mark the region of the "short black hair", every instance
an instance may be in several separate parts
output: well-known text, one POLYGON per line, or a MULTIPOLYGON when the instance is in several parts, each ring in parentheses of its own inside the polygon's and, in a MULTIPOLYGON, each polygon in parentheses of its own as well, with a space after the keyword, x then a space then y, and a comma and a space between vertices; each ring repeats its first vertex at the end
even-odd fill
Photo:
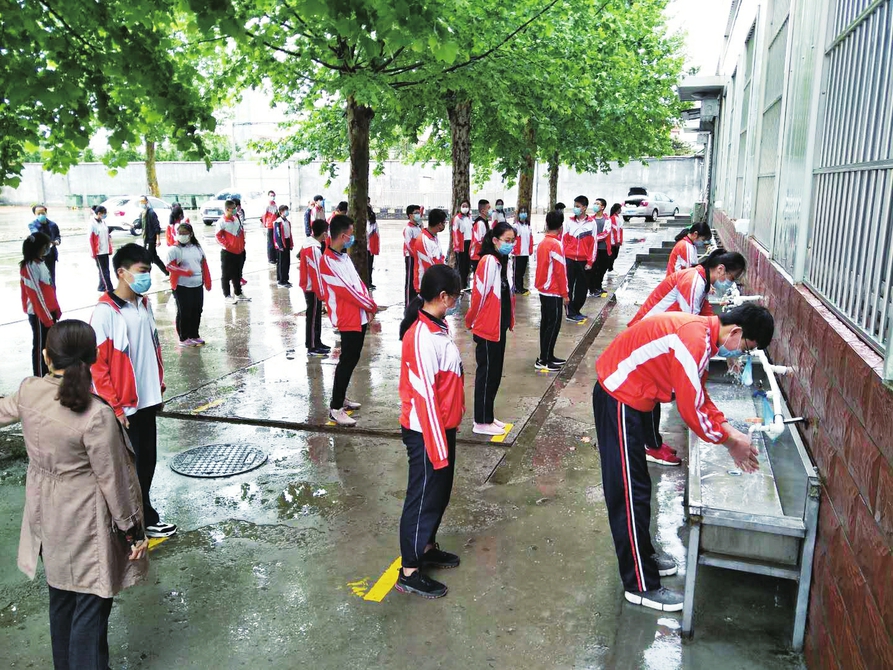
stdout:
POLYGON ((607 202, 605 199, 601 198, 596 198, 596 202, 602 203, 601 204, 603 209, 607 207, 607 202))
POLYGON ((275 191, 271 190, 270 189, 267 193, 267 195, 274 195, 275 197, 275 191))
POLYGON ((555 205, 555 210, 562 210, 566 209, 566 207, 565 203, 561 202, 557 202, 555 205))
POLYGON ((554 231, 563 227, 564 215, 560 212, 554 210, 547 213, 546 218, 546 224, 547 230, 554 231))
POLYGON ((346 201, 340 201, 337 206, 337 209, 341 211, 347 212, 348 211, 349 203, 346 201))
POLYGON ((39 204, 34 204, 32 207, 32 213, 36 214, 36 210, 39 208, 43 208, 45 210, 47 209, 46 205, 38 203, 39 204))
POLYGON ((589 202, 588 198, 584 195, 578 195, 574 200, 575 203, 579 203, 588 208, 589 202))
POLYGON ((416 205, 411 205, 407 206, 406 211, 407 217, 411 218, 415 211, 420 211, 420 206, 416 205))
POLYGON ((353 219, 346 215, 335 215, 332 219, 329 225, 329 233, 331 238, 335 239, 350 228, 354 226, 354 222, 353 219))
POLYGON ((478 210, 479 210, 485 206, 489 205, 490 203, 488 200, 484 199, 480 199, 478 202, 478 210))
POLYGON ((435 208, 430 211, 428 215, 428 227, 439 225, 447 220, 448 216, 444 210, 435 208))
POLYGON ((722 325, 738 325, 743 329, 743 338, 757 342, 758 348, 765 349, 770 343, 774 334, 774 320, 768 309, 762 306, 751 303, 746 303, 730 310, 720 313, 719 318, 722 325))
POLYGON ((141 245, 134 243, 129 243, 119 248, 115 253, 112 260, 114 270, 116 271, 120 268, 128 269, 134 265, 142 263, 150 266, 151 260, 150 255, 146 248, 141 245))
POLYGON ((497 204, 503 204, 504 206, 504 201, 502 198, 498 198, 495 202, 497 204))
POLYGON ((324 197, 321 195, 316 195, 313 197, 313 201, 315 202, 319 202, 324 200, 324 197))
POLYGON ((315 219, 311 224, 311 231, 313 237, 318 237, 322 234, 328 230, 328 224, 325 219, 315 219))
POLYGON ((227 209, 232 209, 236 207, 235 202, 231 199, 227 199, 224 204, 224 208, 227 209))
POLYGON ((283 204, 278 207, 278 211, 281 213, 285 211, 289 210, 289 209, 288 205, 283 204))

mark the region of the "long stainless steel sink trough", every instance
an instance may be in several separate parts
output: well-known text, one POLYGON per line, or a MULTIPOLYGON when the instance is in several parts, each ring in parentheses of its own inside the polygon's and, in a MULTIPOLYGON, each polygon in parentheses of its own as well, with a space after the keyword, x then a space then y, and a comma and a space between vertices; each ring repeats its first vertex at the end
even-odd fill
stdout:
MULTIPOLYGON (((794 425, 788 425, 775 442, 759 431, 752 434, 759 449, 760 471, 750 474, 742 473, 736 466, 725 447, 704 442, 693 431, 689 431, 689 460, 685 508, 690 531, 683 617, 683 634, 690 638, 693 633, 693 612, 699 566, 705 565, 789 579, 798 583, 791 648, 799 651, 803 644, 820 496, 819 478, 794 425)), ((756 357, 752 359, 753 387, 743 386, 728 375, 724 358, 710 361, 707 384, 708 394, 733 426, 746 433, 756 418, 763 417, 763 399, 753 397, 754 390, 760 387, 770 390, 767 376, 772 370, 764 370, 756 357)), ((793 419, 782 398, 781 409, 785 420, 793 419)))

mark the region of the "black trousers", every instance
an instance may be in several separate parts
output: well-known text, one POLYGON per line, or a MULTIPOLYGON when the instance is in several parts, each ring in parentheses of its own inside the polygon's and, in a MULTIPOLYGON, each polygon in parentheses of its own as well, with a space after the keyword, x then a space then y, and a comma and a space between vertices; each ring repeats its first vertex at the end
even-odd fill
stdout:
POLYGON ((307 305, 305 323, 305 345, 308 350, 317 348, 322 345, 321 337, 322 321, 322 302, 314 292, 309 292, 305 291, 304 294, 307 305))
POLYGON ((619 255, 622 245, 617 245, 612 247, 612 254, 609 261, 608 266, 608 271, 614 271, 614 264, 619 255))
POLYGON ((417 295, 414 285, 414 278, 415 264, 412 256, 405 256, 405 266, 406 272, 405 279, 404 296, 405 298, 404 309, 406 309, 417 295))
POLYGON ((109 254, 98 254, 95 260, 99 274, 98 291, 103 292, 108 292, 113 290, 113 286, 111 281, 109 267, 109 254))
POLYGON ((454 477, 456 446, 456 428, 446 430, 448 453, 448 466, 435 470, 429 460, 421 433, 401 427, 402 439, 407 451, 409 466, 407 488, 399 529, 402 566, 408 568, 418 568, 426 546, 435 543, 437 532, 451 495, 454 477))
POLYGON ((463 247, 463 251, 456 252, 457 260, 457 269, 460 276, 462 289, 468 287, 468 278, 470 267, 470 258, 469 254, 470 246, 470 241, 465 241, 463 247))
POLYGON ((277 268, 276 273, 278 284, 285 284, 289 283, 290 269, 290 250, 280 249, 277 252, 277 268))
POLYGON ((151 505, 149 493, 155 472, 157 459, 157 431, 156 420, 160 405, 140 409, 134 414, 128 417, 129 425, 127 432, 135 453, 137 474, 142 492, 144 516, 146 526, 156 525, 159 521, 159 514, 151 505))
POLYGON ((586 262, 578 260, 567 259, 566 264, 568 276, 568 281, 570 302, 567 308, 567 312, 569 316, 579 315, 582 308, 586 301, 588 289, 588 282, 585 268, 586 262))
POLYGON ((545 362, 555 360, 554 349, 561 328, 563 299, 558 296, 549 296, 540 294, 541 310, 540 339, 540 361, 545 362))
POLYGON ((204 299, 204 287, 186 287, 178 285, 174 291, 174 296, 177 307, 175 326, 181 342, 187 340, 200 338, 199 331, 204 299))
POLYGON ((52 651, 55 670, 105 670, 109 669, 108 624, 113 600, 95 595, 62 590, 49 586, 49 613, 52 651))
POLYGON ((602 471, 603 489, 622 582, 625 590, 639 592, 659 588, 660 582, 657 566, 653 558, 655 551, 650 537, 651 493, 652 485, 645 456, 646 438, 651 421, 651 413, 638 411, 615 400, 597 382, 593 392, 593 409, 602 471))
POLYGON ((46 343, 49 330, 35 315, 29 314, 28 318, 32 331, 32 372, 35 377, 43 377, 49 372, 42 353, 46 347, 46 343))
POLYGON ((232 291, 236 296, 241 295, 242 291, 241 286, 242 270, 245 260, 245 254, 235 254, 221 249, 221 280, 224 297, 230 297, 230 286, 232 286, 232 291))
POLYGON ((169 276, 169 272, 167 269, 165 264, 157 254, 156 240, 154 240, 146 241, 144 245, 150 256, 150 263, 155 265, 162 271, 165 276, 169 276))
POLYGON ((493 422, 495 398, 499 388, 503 372, 507 330, 502 329, 500 341, 494 342, 486 340, 476 335, 472 336, 476 345, 475 353, 477 366, 475 379, 474 400, 474 423, 488 424, 493 422))
POLYGON ((475 260, 469 259, 469 271, 471 278, 472 283, 474 282, 474 278, 479 263, 479 259, 475 260))
POLYGON ((347 389, 353 372, 360 359, 368 324, 362 326, 362 331, 340 331, 341 345, 340 357, 335 371, 332 398, 329 408, 333 410, 343 409, 347 389))
POLYGON ((367 250, 367 259, 368 275, 369 279, 366 285, 370 287, 374 284, 372 279, 374 263, 375 256, 372 252, 367 250))
POLYGON ((267 231, 267 252, 268 262, 272 264, 277 262, 276 252, 274 240, 274 232, 272 228, 268 228, 267 231))
POLYGON ((663 439, 660 431, 661 409, 660 403, 656 403, 654 408, 650 414, 650 425, 645 427, 645 443, 648 449, 659 449, 663 443, 663 439))
POLYGON ((517 291, 522 291, 527 289, 524 286, 524 278, 527 270, 529 258, 528 256, 515 256, 514 275, 514 284, 517 291))
POLYGON ((56 284, 56 273, 57 253, 55 247, 51 247, 51 250, 43 260, 47 268, 51 278, 51 283, 54 287, 56 284))
POLYGON ((597 293, 602 293, 604 277, 610 267, 612 256, 608 255, 607 250, 602 249, 598 249, 595 261, 591 270, 590 279, 590 292, 597 293))

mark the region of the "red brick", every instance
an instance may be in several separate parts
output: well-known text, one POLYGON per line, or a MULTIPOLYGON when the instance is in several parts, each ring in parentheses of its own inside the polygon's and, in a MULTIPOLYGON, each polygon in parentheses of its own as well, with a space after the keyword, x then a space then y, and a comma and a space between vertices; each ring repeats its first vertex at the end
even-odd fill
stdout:
POLYGON ((834 489, 833 482, 829 482, 828 479, 832 474, 831 470, 833 465, 832 460, 835 454, 827 435, 820 426, 809 441, 809 451, 820 473, 825 479, 825 484, 828 488, 828 496, 833 499, 836 497, 831 493, 834 489))
POLYGON ((893 545, 893 468, 885 461, 879 465, 879 470, 876 501, 873 507, 875 519, 884 534, 888 546, 893 545))
POLYGON ((893 642, 887 632, 879 612, 873 601, 869 598, 866 591, 866 596, 863 603, 848 603, 849 611, 854 614, 857 637, 862 655, 869 667, 874 669, 893 668, 893 642))
POLYGON ((828 476, 829 494, 834 508, 841 522, 842 527, 848 538, 852 542, 854 529, 853 524, 855 517, 854 510, 857 504, 865 504, 854 481, 851 476, 842 458, 834 457, 828 476))
POLYGON ((884 582, 884 576, 890 573, 893 568, 893 558, 879 528, 867 506, 860 501, 853 506, 851 525, 853 529, 853 539, 851 544, 856 560, 872 594, 877 597, 880 587, 884 582))
POLYGON ((846 444, 847 424, 852 422, 852 417, 841 394, 836 387, 829 391, 827 399, 827 408, 823 425, 833 448, 839 455, 844 456, 846 444))
POLYGON ((844 659, 842 666, 856 670, 868 669, 868 666, 863 659, 854 629, 852 614, 848 612, 847 607, 831 576, 827 574, 823 588, 823 598, 825 621, 829 630, 833 631, 832 644, 836 651, 838 659, 844 659))
POLYGON ((836 534, 834 543, 829 550, 828 555, 831 573, 835 578, 837 585, 850 612, 855 608, 862 607, 870 598, 864 577, 856 561, 843 529, 836 534))
POLYGON ((882 462, 886 466, 886 461, 876 446, 868 437, 867 433, 860 423, 852 420, 847 430, 845 460, 848 468, 852 475, 856 485, 869 508, 873 511, 876 500, 879 473, 882 462))
POLYGON ((846 371, 844 367, 844 350, 847 345, 835 330, 829 326, 826 330, 826 335, 824 340, 823 355, 824 364, 826 365, 829 375, 841 385, 846 375, 846 371))
POLYGON ((827 409, 826 406, 828 394, 831 389, 832 382, 824 370, 824 364, 820 357, 812 369, 811 384, 811 396, 813 405, 819 418, 825 419, 827 409))
POLYGON ((847 373, 843 379, 843 394, 857 419, 864 424, 867 416, 867 411, 871 395, 871 384, 877 382, 877 377, 872 370, 855 351, 852 346, 848 345, 844 352, 844 363, 847 373))
POLYGON ((875 593, 875 598, 888 635, 893 636, 893 568, 888 567, 887 572, 881 575, 879 583, 874 583, 875 593))
POLYGON ((871 438, 881 449, 888 461, 893 462, 893 391, 885 387, 878 377, 870 386, 870 395, 866 421, 866 427, 871 438))

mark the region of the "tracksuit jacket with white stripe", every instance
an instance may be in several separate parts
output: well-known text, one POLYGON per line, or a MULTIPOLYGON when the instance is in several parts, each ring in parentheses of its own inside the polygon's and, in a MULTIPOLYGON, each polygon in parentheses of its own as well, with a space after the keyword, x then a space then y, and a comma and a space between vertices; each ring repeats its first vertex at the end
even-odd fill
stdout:
POLYGON ((465 400, 461 354, 450 336, 448 325, 420 310, 418 319, 403 336, 399 393, 401 401, 401 426, 422 434, 428 458, 435 470, 449 466, 446 431, 460 426, 465 410, 465 400))
MULTIPOLYGON (((474 277, 471 302, 465 318, 466 325, 475 335, 489 341, 498 342, 501 338, 502 331, 501 286, 501 263, 494 254, 487 254, 480 261, 474 277)), ((508 263, 507 271, 508 291, 511 302, 511 318, 507 328, 513 330, 515 322, 515 306, 513 258, 509 255, 504 262, 508 263)))
POLYGON ((61 317, 61 311, 57 300, 55 287, 51 284, 50 272, 43 261, 31 261, 20 269, 20 283, 23 311, 27 314, 34 314, 44 327, 51 328, 61 317))
POLYGON ((328 247, 320 259, 320 271, 328 313, 332 326, 342 332, 360 332, 369 319, 378 309, 365 284, 360 278, 350 257, 345 251, 340 253, 328 247))
POLYGON ((531 256, 533 253, 533 237, 530 223, 527 221, 523 222, 516 220, 512 225, 516 235, 515 244, 513 252, 513 256, 531 256))
POLYGON ((598 380, 603 389, 617 401, 642 412, 651 412, 656 403, 670 403, 674 394, 678 410, 686 424, 704 441, 719 444, 725 442, 728 436, 721 426, 727 420, 710 399, 704 387, 709 359, 718 352, 717 340, 720 328, 719 318, 676 313, 664 313, 643 320, 619 335, 600 356, 596 365, 598 380))
POLYGON ((104 220, 93 217, 91 221, 89 240, 91 255, 94 259, 99 255, 110 255, 113 251, 110 233, 108 226, 104 220))
POLYGON ((567 272, 565 258, 561 243, 557 237, 547 235, 537 247, 537 266, 535 280, 535 287, 541 295, 556 297, 568 298, 569 294, 567 272))
POLYGON ((303 291, 315 293, 320 300, 325 300, 324 287, 320 274, 320 264, 322 252, 322 246, 320 242, 312 237, 307 237, 299 254, 300 271, 299 274, 299 283, 303 291))
POLYGON ((452 237, 453 249, 458 253, 464 252, 464 245, 465 241, 471 241, 472 227, 472 223, 470 215, 460 213, 454 216, 452 223, 452 237))
POLYGON ((238 255, 242 253, 245 249, 245 233, 243 224, 238 217, 234 216, 231 220, 227 220, 225 216, 218 219, 215 236, 218 242, 227 252, 238 255))
POLYGON ((587 216, 580 218, 572 216, 565 222, 562 242, 566 259, 578 261, 589 261, 593 255, 595 244, 593 233, 593 216, 587 216))
POLYGON ((419 236, 415 237, 411 243, 412 256, 414 261, 413 280, 415 291, 420 293, 420 285, 425 272, 434 265, 444 264, 445 259, 437 236, 424 229, 419 236))
POLYGON ((633 326, 644 318, 667 312, 680 312, 705 316, 713 316, 713 311, 709 302, 706 298, 709 288, 707 280, 707 271, 705 267, 698 265, 697 266, 668 275, 651 293, 627 326, 633 326))
POLYGON ((698 262, 698 255, 696 246, 687 235, 677 242, 671 252, 667 268, 667 275, 695 266, 698 262))
POLYGON ((471 260, 480 260, 480 254, 482 242, 488 231, 488 224, 487 220, 479 216, 473 221, 471 232, 471 243, 469 249, 469 256, 471 260))

